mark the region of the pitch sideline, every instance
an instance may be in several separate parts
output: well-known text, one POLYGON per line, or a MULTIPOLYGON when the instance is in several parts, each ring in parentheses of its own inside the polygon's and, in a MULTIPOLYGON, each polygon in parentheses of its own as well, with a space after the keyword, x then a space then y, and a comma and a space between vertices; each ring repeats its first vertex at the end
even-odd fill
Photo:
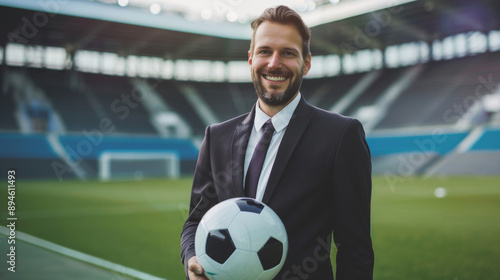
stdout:
MULTIPOLYGON (((145 280, 166 280, 168 279, 158 277, 118 264, 74 250, 33 236, 16 230, 16 238, 27 243, 61 254, 87 263, 126 275, 132 277, 145 280)), ((9 236, 10 232, 8 228, 4 226, 0 226, 0 234, 7 236, 9 236)))

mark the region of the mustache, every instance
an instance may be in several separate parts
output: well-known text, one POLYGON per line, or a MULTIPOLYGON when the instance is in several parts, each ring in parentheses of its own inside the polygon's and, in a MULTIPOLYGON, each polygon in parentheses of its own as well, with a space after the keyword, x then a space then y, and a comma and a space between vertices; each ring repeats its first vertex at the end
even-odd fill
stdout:
POLYGON ((292 72, 291 71, 281 70, 274 70, 264 69, 258 72, 260 73, 258 74, 267 75, 284 76, 292 76, 292 72))

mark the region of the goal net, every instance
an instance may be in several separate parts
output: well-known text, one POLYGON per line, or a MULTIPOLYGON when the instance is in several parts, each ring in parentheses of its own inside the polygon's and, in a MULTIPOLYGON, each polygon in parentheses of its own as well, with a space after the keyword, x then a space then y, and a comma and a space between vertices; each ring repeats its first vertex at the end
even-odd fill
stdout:
POLYGON ((134 179, 139 180, 144 178, 161 177, 178 178, 180 175, 180 161, 178 157, 175 153, 163 152, 137 151, 109 151, 101 154, 99 158, 99 178, 104 181, 116 179, 134 179))

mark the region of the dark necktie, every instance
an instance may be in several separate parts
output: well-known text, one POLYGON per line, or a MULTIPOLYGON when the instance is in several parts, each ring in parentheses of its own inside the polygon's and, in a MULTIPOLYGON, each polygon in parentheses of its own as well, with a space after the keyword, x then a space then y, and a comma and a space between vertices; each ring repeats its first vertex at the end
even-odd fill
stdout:
POLYGON ((247 197, 256 198, 257 187, 259 179, 263 165, 273 134, 274 130, 275 130, 271 122, 270 118, 263 126, 263 133, 255 149, 251 160, 248 169, 245 182, 245 191, 247 197))

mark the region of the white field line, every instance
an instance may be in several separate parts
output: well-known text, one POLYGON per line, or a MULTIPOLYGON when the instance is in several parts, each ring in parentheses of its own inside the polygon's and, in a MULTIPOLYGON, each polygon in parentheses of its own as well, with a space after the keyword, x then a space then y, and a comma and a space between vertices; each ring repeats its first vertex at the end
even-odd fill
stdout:
MULTIPOLYGON (((136 278, 146 280, 166 280, 166 279, 157 277, 137 270, 114 263, 65 247, 33 236, 16 230, 16 239, 20 240, 45 249, 94 265, 100 267, 126 275, 136 278)), ((0 233, 9 237, 10 231, 7 227, 1 226, 0 225, 0 233)))

